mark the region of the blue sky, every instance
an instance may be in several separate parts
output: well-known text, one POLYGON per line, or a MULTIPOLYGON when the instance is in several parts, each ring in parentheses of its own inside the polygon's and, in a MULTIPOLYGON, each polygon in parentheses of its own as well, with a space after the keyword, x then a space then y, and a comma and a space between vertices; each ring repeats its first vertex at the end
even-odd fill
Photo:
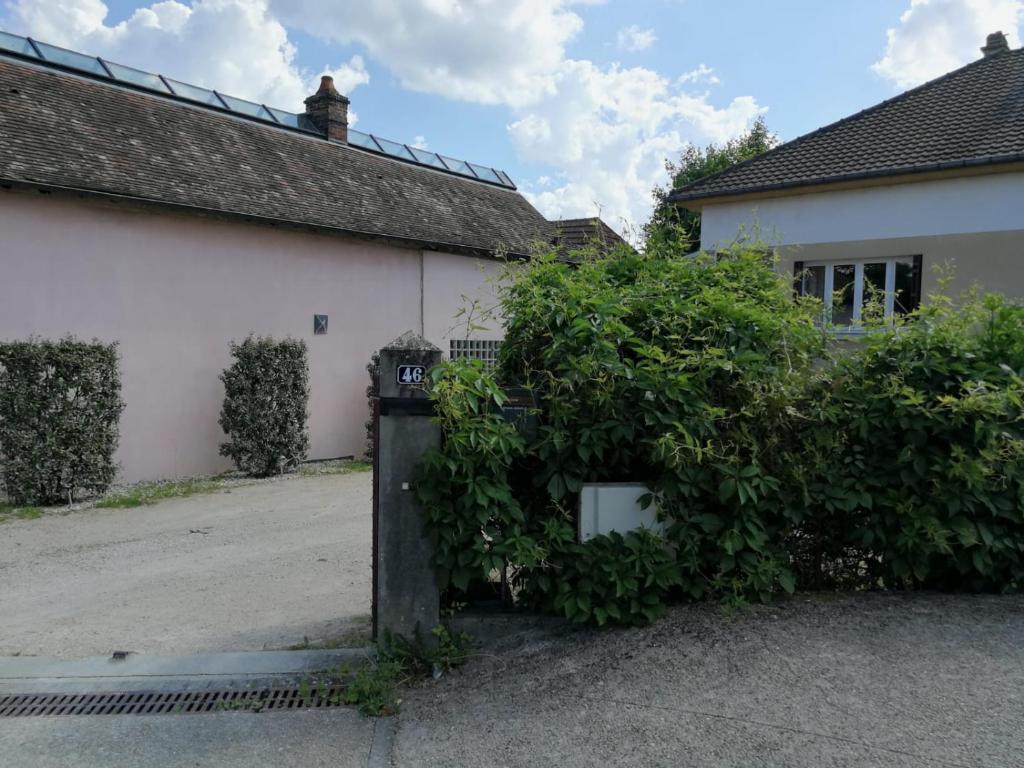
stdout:
POLYGON ((0 6, 0 27, 296 111, 322 72, 330 72, 350 96, 359 129, 504 169, 548 217, 601 214, 618 229, 641 225, 650 211, 650 188, 664 181, 663 159, 677 156, 687 143, 722 141, 744 129, 759 113, 783 139, 790 139, 870 105, 976 58, 986 33, 1001 28, 1018 47, 1024 0, 650 0, 636 2, 552 0, 382 0, 368 3, 304 0, 8 0, 0 6))

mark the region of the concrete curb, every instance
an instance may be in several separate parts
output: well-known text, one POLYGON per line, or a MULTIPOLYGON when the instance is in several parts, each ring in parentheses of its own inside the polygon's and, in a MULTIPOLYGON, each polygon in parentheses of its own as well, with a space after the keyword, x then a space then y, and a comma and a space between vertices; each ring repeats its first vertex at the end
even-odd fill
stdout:
POLYGON ((367 762, 367 768, 390 768, 392 751, 397 730, 397 718, 393 716, 379 718, 375 721, 373 737, 367 762))
POLYGON ((0 657, 0 693, 53 692, 97 692, 119 690, 194 690, 198 688, 228 688, 294 684, 308 675, 348 664, 356 664, 373 658, 373 650, 369 648, 327 650, 248 652, 183 656, 161 656, 129 655, 123 660, 116 661, 109 657, 94 657, 72 661, 37 657, 0 657))

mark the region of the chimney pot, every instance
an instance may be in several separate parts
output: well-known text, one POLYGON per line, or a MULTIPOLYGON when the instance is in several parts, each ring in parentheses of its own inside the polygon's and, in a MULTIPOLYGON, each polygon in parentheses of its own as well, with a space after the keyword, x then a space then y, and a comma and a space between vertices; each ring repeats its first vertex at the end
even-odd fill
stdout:
POLYGON ((328 138, 342 142, 347 144, 348 114, 349 99, 337 91, 334 85, 333 77, 324 74, 321 78, 320 86, 315 94, 305 99, 306 115, 320 130, 324 131, 328 138))
POLYGON ((981 49, 985 59, 1010 50, 1006 36, 1001 31, 997 31, 988 35, 986 40, 986 44, 981 49))

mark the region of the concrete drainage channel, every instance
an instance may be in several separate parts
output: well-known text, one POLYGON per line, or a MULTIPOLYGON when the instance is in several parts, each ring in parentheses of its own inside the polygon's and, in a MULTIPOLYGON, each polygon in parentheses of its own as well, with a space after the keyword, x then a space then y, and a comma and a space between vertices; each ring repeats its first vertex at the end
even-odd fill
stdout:
POLYGON ((300 688, 267 688, 242 690, 192 691, 167 692, 161 691, 148 691, 70 694, 66 693, 22 694, 0 695, 0 718, 17 717, 73 715, 131 715, 198 714, 228 711, 242 711, 257 712, 276 710, 324 708, 343 706, 343 687, 335 685, 322 688, 314 693, 300 688))
POLYGON ((345 684, 336 671, 343 666, 365 663, 373 656, 370 648, 320 650, 251 652, 168 657, 129 654, 74 660, 0 656, 0 719, 7 723, 0 731, 0 749, 17 764, 28 764, 41 753, 54 758, 45 765, 158 765, 175 768, 209 763, 214 754, 218 765, 235 766, 272 763, 281 766, 389 766, 397 725, 395 717, 367 719, 343 704, 345 684))

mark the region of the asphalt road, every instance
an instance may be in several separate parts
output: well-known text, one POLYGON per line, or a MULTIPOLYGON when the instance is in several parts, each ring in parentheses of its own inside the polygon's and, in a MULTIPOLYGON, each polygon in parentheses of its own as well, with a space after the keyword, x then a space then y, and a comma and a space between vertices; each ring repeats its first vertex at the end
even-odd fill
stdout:
POLYGON ((563 628, 498 628, 473 661, 451 676, 408 692, 400 719, 392 764, 406 768, 421 766, 622 766, 822 768, 827 766, 1012 768, 1024 765, 1024 601, 1021 597, 863 594, 803 596, 726 617, 716 605, 680 606, 653 627, 611 632, 580 631, 563 628))
POLYGON ((370 608, 371 518, 371 474, 365 473, 303 477, 245 486, 131 509, 87 510, 0 525, 0 656, 35 655, 69 658, 109 654, 115 650, 152 654, 178 654, 282 648, 304 640, 336 637, 364 624, 370 608))

